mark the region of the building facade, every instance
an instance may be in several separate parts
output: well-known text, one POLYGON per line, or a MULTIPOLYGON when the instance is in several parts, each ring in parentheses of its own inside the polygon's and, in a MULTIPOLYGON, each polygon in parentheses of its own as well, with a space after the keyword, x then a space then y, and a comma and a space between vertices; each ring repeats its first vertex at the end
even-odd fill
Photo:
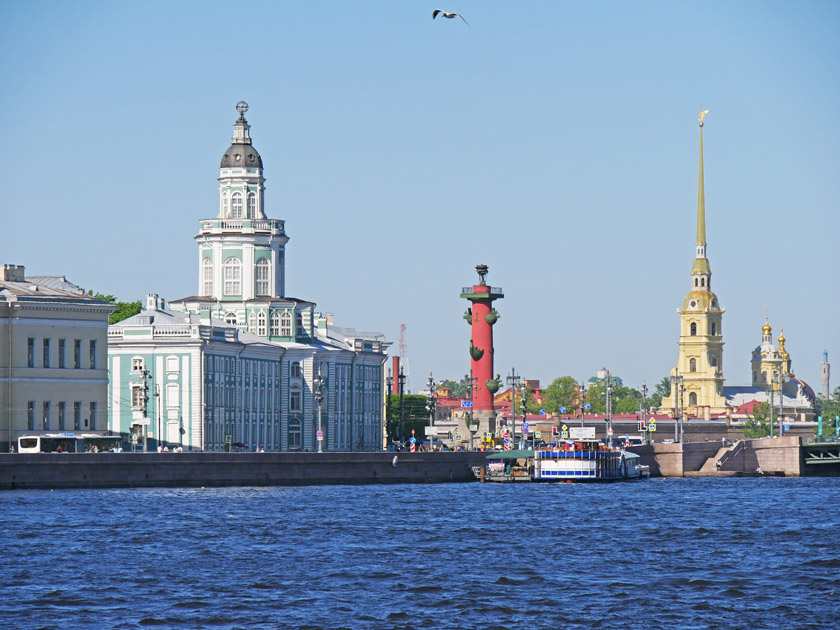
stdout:
POLYGON ((201 220, 195 240, 198 246, 198 292, 167 304, 156 295, 149 295, 143 312, 110 328, 111 427, 147 448, 179 445, 188 450, 221 450, 237 444, 250 449, 287 450, 381 450, 384 432, 384 365, 388 343, 380 333, 366 333, 333 325, 332 315, 315 312, 315 303, 285 295, 285 247, 288 240, 284 221, 266 217, 262 158, 252 144, 245 103, 239 103, 232 142, 220 161, 219 206, 215 218, 201 220))
POLYGON ((107 389, 108 379, 106 365, 108 316, 115 308, 85 294, 61 277, 26 277, 24 266, 5 264, 0 272, 0 415, 0 449, 8 451, 21 434, 53 432, 104 431, 107 427, 107 389))
POLYGON ((707 244, 706 238, 703 159, 703 120, 705 112, 700 115, 700 140, 696 247, 690 278, 690 289, 678 311, 680 319, 679 351, 677 365, 671 370, 672 384, 671 394, 662 400, 662 411, 675 411, 682 409, 690 415, 708 418, 713 415, 725 412, 727 404, 724 395, 722 316, 725 311, 711 287, 711 269, 706 253, 707 244))

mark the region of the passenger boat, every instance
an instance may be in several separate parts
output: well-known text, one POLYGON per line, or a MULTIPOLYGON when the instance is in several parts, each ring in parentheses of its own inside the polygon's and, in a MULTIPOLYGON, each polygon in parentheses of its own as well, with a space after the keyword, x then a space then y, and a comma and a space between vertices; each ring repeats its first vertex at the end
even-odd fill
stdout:
POLYGON ((642 478, 646 467, 641 465, 641 459, 638 454, 609 447, 594 438, 582 438, 574 441, 567 441, 552 449, 543 449, 535 451, 533 477, 534 481, 616 481, 642 478))

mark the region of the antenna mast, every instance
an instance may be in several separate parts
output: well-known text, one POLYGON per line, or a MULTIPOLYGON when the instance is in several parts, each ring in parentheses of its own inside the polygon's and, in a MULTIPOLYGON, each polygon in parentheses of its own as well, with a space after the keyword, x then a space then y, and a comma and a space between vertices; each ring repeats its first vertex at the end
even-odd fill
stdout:
POLYGON ((410 393, 411 392, 410 375, 410 368, 409 363, 406 357, 407 350, 406 331, 406 326, 404 323, 400 325, 399 348, 400 365, 402 366, 402 369, 405 376, 405 390, 410 393))

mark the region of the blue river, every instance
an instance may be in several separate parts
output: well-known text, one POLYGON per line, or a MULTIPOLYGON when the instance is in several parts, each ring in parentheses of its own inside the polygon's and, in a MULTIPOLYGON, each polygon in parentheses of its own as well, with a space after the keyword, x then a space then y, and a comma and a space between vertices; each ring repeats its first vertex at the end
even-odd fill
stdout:
POLYGON ((744 628, 839 628, 840 619, 840 478, 720 478, 716 479, 664 479, 604 485, 544 484, 471 484, 271 488, 15 491, 0 493, 0 598, 0 628, 28 629, 243 628, 489 628, 525 630, 536 628, 744 628))

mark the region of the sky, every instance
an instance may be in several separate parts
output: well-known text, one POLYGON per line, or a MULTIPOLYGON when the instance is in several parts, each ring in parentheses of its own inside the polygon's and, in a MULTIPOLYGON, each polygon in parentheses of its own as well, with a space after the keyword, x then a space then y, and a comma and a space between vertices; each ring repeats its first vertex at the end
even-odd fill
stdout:
POLYGON ((265 165, 267 215, 287 221, 287 295, 314 301, 341 326, 385 333, 398 354, 400 324, 405 324, 411 389, 422 389, 428 377, 457 379, 469 371, 469 336, 460 289, 477 282, 475 264, 489 265, 488 283, 504 289, 495 334, 495 370, 548 382, 566 374, 582 381, 604 366, 633 387, 658 382, 678 360, 679 308, 688 289, 696 227, 699 109, 708 109, 704 130, 707 241, 715 291, 724 307, 724 373, 728 385, 750 384, 750 351, 759 344, 766 313, 777 337, 782 322, 795 373, 819 390, 823 350, 836 365, 832 389, 840 382, 840 292, 838 288, 840 213, 840 4, 833 2, 499 2, 487 0, 328 2, 15 2, 0 2, 0 119, 8 148, 0 154, 0 262, 26 265, 27 274, 63 275, 80 286, 134 301, 153 291, 170 300, 197 293, 197 222, 218 213, 218 162, 230 143, 237 101, 248 101, 251 135, 265 165), (467 22, 430 17, 435 8, 460 12, 467 22))

